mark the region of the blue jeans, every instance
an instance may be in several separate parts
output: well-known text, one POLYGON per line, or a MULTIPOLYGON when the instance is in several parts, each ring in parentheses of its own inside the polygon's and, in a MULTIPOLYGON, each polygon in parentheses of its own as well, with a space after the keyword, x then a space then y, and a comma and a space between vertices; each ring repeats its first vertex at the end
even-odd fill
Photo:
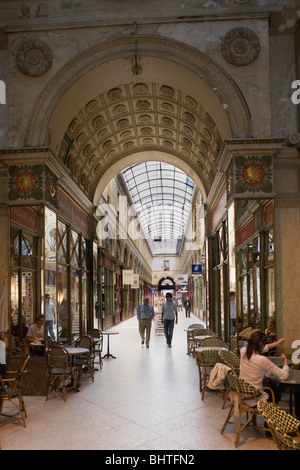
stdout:
POLYGON ((55 336, 53 330, 53 322, 54 324, 53 320, 51 321, 46 321, 46 336, 51 336, 51 338, 55 340, 55 336))
POLYGON ((173 333, 174 328, 174 324, 175 320, 169 320, 164 319, 164 332, 167 342, 168 345, 171 345, 173 333))

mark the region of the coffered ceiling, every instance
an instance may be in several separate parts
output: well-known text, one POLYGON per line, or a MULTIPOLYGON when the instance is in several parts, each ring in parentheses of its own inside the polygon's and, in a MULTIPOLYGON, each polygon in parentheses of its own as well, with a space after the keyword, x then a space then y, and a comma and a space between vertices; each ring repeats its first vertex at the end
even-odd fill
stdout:
POLYGON ((148 150, 164 152, 178 157, 190 166, 197 174, 201 180, 207 193, 215 177, 218 151, 221 144, 221 137, 216 125, 212 118, 194 97, 164 83, 142 82, 122 84, 96 96, 82 107, 69 124, 60 147, 59 157, 66 166, 71 176, 87 196, 92 200, 97 185, 104 172, 112 165, 125 156, 148 150))

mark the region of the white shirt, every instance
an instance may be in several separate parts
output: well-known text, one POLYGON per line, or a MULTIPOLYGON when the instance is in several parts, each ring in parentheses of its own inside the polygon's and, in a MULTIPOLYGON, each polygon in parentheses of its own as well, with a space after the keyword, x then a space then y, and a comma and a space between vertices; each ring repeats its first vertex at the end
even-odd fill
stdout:
MULTIPOLYGON (((289 374, 289 365, 284 365, 282 369, 278 367, 270 361, 267 357, 257 353, 253 353, 249 361, 246 355, 246 347, 243 347, 241 350, 240 358, 241 356, 240 369, 240 378, 244 380, 248 383, 256 388, 263 387, 263 380, 267 372, 278 377, 278 378, 283 380, 288 378, 289 374)), ((262 399, 265 399, 266 393, 262 399)))

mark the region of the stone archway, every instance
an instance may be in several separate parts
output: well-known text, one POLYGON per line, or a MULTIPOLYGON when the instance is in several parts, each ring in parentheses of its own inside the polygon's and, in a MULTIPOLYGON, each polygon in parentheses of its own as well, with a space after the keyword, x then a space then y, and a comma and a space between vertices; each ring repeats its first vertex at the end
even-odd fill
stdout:
POLYGON ((122 159, 145 152, 162 152, 171 160, 181 161, 198 177, 203 195, 208 193, 215 176, 218 152, 223 140, 230 137, 251 137, 251 123, 248 108, 238 88, 226 73, 204 54, 180 43, 156 38, 138 37, 140 73, 133 74, 132 63, 136 41, 129 38, 100 45, 88 51, 69 63, 46 88, 35 107, 27 131, 26 146, 46 145, 50 147, 59 160, 65 165, 74 180, 91 201, 98 198, 98 182, 122 159))

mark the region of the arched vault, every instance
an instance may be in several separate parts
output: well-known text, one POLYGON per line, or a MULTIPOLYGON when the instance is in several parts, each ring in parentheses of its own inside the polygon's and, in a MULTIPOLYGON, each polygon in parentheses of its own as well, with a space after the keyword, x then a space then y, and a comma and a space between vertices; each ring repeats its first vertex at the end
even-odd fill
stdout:
POLYGON ((251 137, 251 127, 248 108, 238 88, 226 73, 204 54, 175 41, 141 37, 123 39, 100 45, 79 56, 62 69, 44 91, 32 114, 27 134, 27 146, 48 145, 66 167, 74 180, 91 201, 98 202, 104 179, 126 159, 143 161, 144 156, 152 154, 154 160, 160 160, 164 156, 168 162, 192 172, 204 197, 208 194, 216 173, 219 147, 224 139, 251 137), (138 69, 133 66, 137 59, 138 69))

